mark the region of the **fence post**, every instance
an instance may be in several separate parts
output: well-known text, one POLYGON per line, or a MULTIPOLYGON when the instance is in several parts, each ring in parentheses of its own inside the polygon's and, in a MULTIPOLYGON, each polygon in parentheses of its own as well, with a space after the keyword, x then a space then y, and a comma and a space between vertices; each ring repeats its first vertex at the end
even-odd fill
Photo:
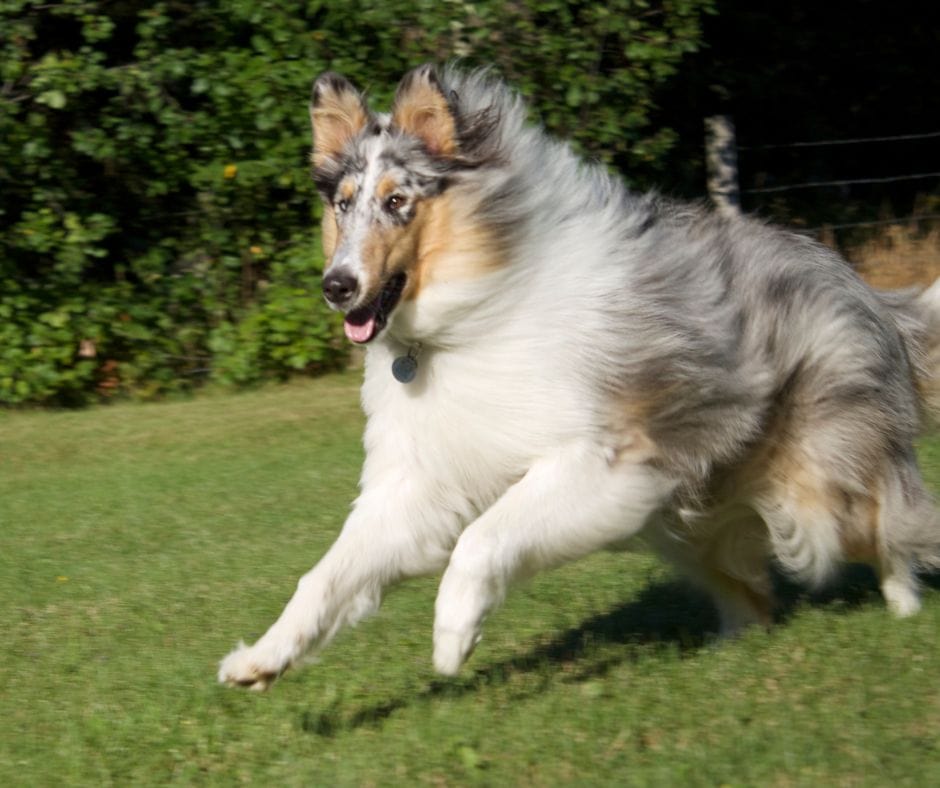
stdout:
POLYGON ((708 192, 719 213, 729 216, 739 215, 741 211, 738 181, 737 152, 734 126, 731 117, 726 115, 718 115, 705 118, 707 183, 708 192))

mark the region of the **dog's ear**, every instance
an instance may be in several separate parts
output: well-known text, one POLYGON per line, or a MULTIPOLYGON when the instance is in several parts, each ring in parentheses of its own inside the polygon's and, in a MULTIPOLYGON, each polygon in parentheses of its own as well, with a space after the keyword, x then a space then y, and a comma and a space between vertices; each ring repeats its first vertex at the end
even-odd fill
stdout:
POLYGON ((426 64, 407 73, 398 86, 392 110, 392 122, 404 131, 417 136, 433 155, 451 155, 457 151, 457 134, 456 123, 452 110, 433 65, 426 64))
POLYGON ((331 72, 322 73, 315 81, 312 90, 310 109, 310 115, 313 134, 313 148, 312 159, 314 166, 319 167, 328 159, 336 157, 349 141, 365 127, 369 118, 369 112, 361 95, 349 81, 341 75, 331 72))

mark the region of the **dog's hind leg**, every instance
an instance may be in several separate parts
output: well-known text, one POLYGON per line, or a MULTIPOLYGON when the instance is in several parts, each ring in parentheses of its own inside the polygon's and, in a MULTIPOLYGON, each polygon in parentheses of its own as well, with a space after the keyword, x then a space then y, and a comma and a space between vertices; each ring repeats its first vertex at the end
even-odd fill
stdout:
POLYGON ((877 557, 872 561, 878 573, 882 592, 888 606, 895 615, 905 618, 918 612, 921 606, 916 569, 937 569, 940 565, 940 520, 931 497, 925 488, 911 451, 889 460, 880 492, 877 514, 877 557))
POLYGON ((719 615, 722 636, 732 636, 752 625, 770 626, 774 605, 772 584, 769 573, 769 547, 766 526, 752 510, 742 509, 716 519, 709 518, 687 525, 671 512, 656 518, 644 532, 645 541, 711 596, 719 615))
POLYGON ((830 457, 826 463, 813 462, 812 446, 806 453, 790 455, 792 461, 774 468, 763 491, 755 498, 754 505, 768 526, 775 556, 784 569, 817 588, 832 575, 836 564, 843 561, 868 563, 876 569, 887 605, 895 615, 903 617, 916 613, 920 607, 916 569, 940 566, 940 520, 925 489, 911 449, 884 451, 872 458, 873 469, 866 483, 859 483, 830 457))
POLYGON ((592 442, 584 441, 569 446, 535 462, 524 476, 464 531, 457 543, 441 583, 436 603, 434 634, 434 666, 445 675, 455 675, 478 641, 484 617, 502 600, 509 584, 514 580, 579 557, 629 537, 641 529, 650 515, 666 501, 676 486, 674 481, 653 467, 635 459, 629 461, 592 442))
POLYGON ((755 508, 766 523, 774 557, 781 568, 794 577, 814 588, 819 588, 832 578, 837 566, 845 557, 840 537, 840 520, 837 514, 837 503, 815 489, 809 491, 801 485, 777 485, 772 491, 761 495, 754 502, 755 508))
POLYGON ((903 618, 916 614, 920 610, 921 606, 918 584, 914 571, 913 563, 906 556, 895 554, 889 554, 881 557, 876 566, 879 577, 881 590, 889 609, 897 616, 903 618))
POLYGON ((317 565, 299 580, 297 589, 278 619, 252 647, 242 644, 222 661, 218 675, 220 682, 265 690, 279 675, 309 652, 324 647, 343 626, 352 624, 378 607, 385 588, 407 577, 436 572, 444 567, 461 525, 456 513, 428 504, 434 498, 414 482, 396 479, 394 484, 377 485, 361 495, 337 540, 317 565))

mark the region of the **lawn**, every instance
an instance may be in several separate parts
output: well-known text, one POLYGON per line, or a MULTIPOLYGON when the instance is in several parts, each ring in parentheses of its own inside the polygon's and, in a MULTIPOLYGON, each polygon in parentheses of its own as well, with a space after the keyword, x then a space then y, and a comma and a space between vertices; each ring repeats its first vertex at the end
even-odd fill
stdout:
MULTIPOLYGON (((714 642, 715 616, 706 602, 652 556, 603 553, 518 587, 487 625, 483 641, 458 679, 439 680, 429 666, 435 578, 410 583, 391 593, 378 615, 345 634, 313 666, 288 674, 265 695, 217 686, 215 665, 240 637, 254 638, 274 619, 300 576, 331 543, 353 499, 361 456, 357 379, 348 374, 237 395, 202 396, 194 401, 108 407, 78 412, 0 413, 0 760, 0 785, 202 784, 341 785, 397 784, 924 785, 940 782, 940 581, 929 581, 922 615, 902 622, 888 617, 870 574, 851 570, 835 589, 813 598, 785 584, 780 623, 770 632, 754 631, 733 642, 714 642)), ((940 441, 924 440, 922 457, 932 483, 940 488, 940 441)))

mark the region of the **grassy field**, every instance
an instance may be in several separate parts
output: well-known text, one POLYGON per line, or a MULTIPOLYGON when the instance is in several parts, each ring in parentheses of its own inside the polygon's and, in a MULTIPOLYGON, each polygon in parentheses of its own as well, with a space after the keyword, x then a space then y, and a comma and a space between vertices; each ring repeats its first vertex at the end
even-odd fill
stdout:
MULTIPOLYGON (((204 784, 331 785, 443 784, 830 785, 928 785, 940 781, 940 583, 929 585, 923 615, 901 623, 887 616, 870 574, 854 571, 833 591, 813 599, 788 586, 779 626, 718 645, 711 636, 716 620, 708 605, 654 558, 640 554, 601 554, 520 586, 488 623, 483 641, 458 680, 440 680, 429 667, 435 578, 413 582, 390 594, 379 615, 343 635, 316 665, 287 676, 262 696, 215 685, 216 663, 240 637, 255 637, 273 620, 301 575, 331 542, 356 491, 361 428, 355 376, 340 376, 235 396, 207 396, 191 402, 118 406, 81 412, 0 414, 0 779, 0 785, 204 784)), ((926 440, 921 452, 933 484, 940 482, 940 443, 926 440)))

